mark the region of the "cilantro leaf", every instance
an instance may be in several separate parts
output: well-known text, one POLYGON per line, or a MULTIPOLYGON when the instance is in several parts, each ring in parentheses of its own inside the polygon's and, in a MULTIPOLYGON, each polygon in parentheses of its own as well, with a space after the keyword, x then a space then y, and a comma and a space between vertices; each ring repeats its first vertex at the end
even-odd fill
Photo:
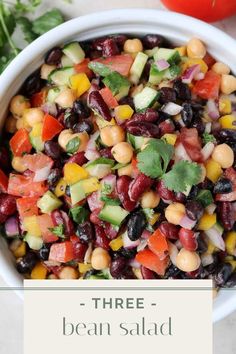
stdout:
POLYGON ((79 224, 84 222, 87 218, 89 213, 88 210, 81 206, 77 206, 72 208, 69 210, 69 215, 72 217, 73 221, 79 224))
POLYGON ((216 141, 215 137, 211 134, 205 132, 202 137, 204 144, 208 144, 206 143, 211 142, 215 143, 216 141))
POLYGON ((105 202, 107 206, 108 205, 120 205, 120 201, 119 199, 115 199, 107 196, 108 195, 102 194, 100 200, 105 202))
POLYGON ((173 146, 160 139, 151 139, 147 144, 144 150, 138 153, 137 157, 138 163, 138 169, 143 173, 148 176, 152 178, 156 178, 160 177, 164 174, 173 155, 174 151, 173 146))
POLYGON ((35 20, 34 20, 32 28, 33 32, 34 32, 39 35, 41 35, 64 22, 64 21, 63 17, 61 13, 58 9, 52 9, 41 16, 35 20))
POLYGON ((65 238, 64 233, 64 225, 62 224, 59 225, 52 228, 49 228, 50 231, 54 234, 61 238, 65 238))
POLYGON ((76 137, 72 139, 67 143, 66 148, 66 152, 70 154, 73 154, 78 151, 79 145, 80 145, 80 141, 79 137, 76 137))
POLYGON ((193 163, 186 161, 182 160, 184 161, 177 162, 170 171, 163 176, 163 180, 167 188, 176 192, 182 192, 186 191, 188 186, 192 186, 198 183, 199 183, 200 178, 201 174, 201 168, 197 163, 193 163))
POLYGON ((28 2, 27 3, 23 3, 22 0, 16 0, 16 2, 14 6, 14 9, 16 14, 20 14, 28 12, 32 12, 34 9, 35 8, 40 5, 42 1, 40 0, 28 0, 28 2))
POLYGON ((27 18, 22 16, 17 19, 17 25, 18 23, 24 35, 24 39, 29 43, 30 43, 36 39, 37 38, 37 34, 35 34, 32 30, 32 22, 27 18))

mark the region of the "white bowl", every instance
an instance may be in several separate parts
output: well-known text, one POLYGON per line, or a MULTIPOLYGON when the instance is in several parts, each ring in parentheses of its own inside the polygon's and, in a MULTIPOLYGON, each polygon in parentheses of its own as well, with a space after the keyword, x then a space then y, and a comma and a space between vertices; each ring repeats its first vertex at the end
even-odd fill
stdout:
MULTIPOLYGON (((18 55, 3 73, 0 80, 0 100, 1 104, 0 119, 0 123, 2 127, 7 107, 11 98, 18 90, 27 76, 35 70, 42 63, 45 53, 54 46, 76 39, 80 41, 115 33, 127 33, 141 35, 149 33, 155 33, 163 35, 172 41, 177 44, 186 43, 191 37, 195 36, 201 38, 207 45, 209 51, 215 58, 228 64, 236 74, 236 43, 233 39, 216 28, 201 21, 177 13, 165 12, 155 10, 139 9, 125 9, 123 10, 115 10, 91 14, 74 19, 61 25, 42 36, 31 44, 18 55)), ((2 238, 0 238, 0 272, 3 277, 9 286, 17 288, 22 286, 22 278, 16 271, 13 259, 2 238)), ((236 291, 221 291, 214 304, 214 321, 221 319, 236 309, 236 291)))

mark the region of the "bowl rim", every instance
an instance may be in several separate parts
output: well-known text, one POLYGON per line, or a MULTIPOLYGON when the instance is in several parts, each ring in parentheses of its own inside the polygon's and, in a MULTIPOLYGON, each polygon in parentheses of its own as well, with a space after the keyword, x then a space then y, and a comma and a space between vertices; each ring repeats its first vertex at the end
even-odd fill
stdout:
MULTIPOLYGON (((66 41, 66 38, 77 37, 83 38, 83 32, 87 39, 95 37, 96 29, 100 30, 104 29, 105 33, 110 28, 115 28, 115 26, 134 26, 139 32, 139 27, 152 23, 160 27, 170 27, 169 34, 177 39, 181 36, 174 34, 174 28, 178 28, 183 37, 189 38, 189 34, 185 34, 187 28, 191 28, 191 33, 192 31, 208 44, 209 51, 214 55, 214 46, 217 47, 225 48, 227 55, 224 60, 236 73, 236 63, 232 68, 232 61, 228 60, 228 55, 235 57, 236 49, 236 42, 232 37, 213 26, 195 18, 178 13, 152 9, 136 8, 125 8, 98 12, 85 15, 70 20, 51 30, 40 37, 26 47, 10 64, 1 75, 0 96, 0 102, 4 98, 4 94, 9 90, 14 83, 15 78, 22 72, 27 70, 27 66, 36 65, 37 60, 34 58, 39 58, 43 59, 44 54, 51 48, 56 45, 66 41), (212 48, 210 44, 215 44, 212 48)), ((3 278, 11 287, 18 287, 20 283, 19 277, 9 266, 7 258, 3 256, 4 248, 0 243, 0 271, 3 278)), ((213 321, 217 321, 228 315, 231 312, 236 309, 236 299, 232 297, 227 299, 214 313, 213 317, 213 321)), ((122 31, 118 28, 117 30, 109 33, 127 33, 129 30, 122 31)), ((17 294, 22 298, 22 291, 17 294)), ((135 29, 130 31, 135 33, 135 29)))

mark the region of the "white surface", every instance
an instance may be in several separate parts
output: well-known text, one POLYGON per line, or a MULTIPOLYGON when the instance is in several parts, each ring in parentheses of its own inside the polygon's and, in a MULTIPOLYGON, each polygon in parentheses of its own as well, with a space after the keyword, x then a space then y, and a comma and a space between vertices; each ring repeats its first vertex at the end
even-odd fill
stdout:
MULTIPOLYGON (((3 354, 7 353, 14 354, 22 354, 21 345, 22 347, 22 329, 23 325, 22 320, 22 305, 14 293, 4 292, 0 292, 0 303, 1 307, 0 316, 0 353, 3 354)), ((72 5, 66 4, 62 1, 47 1, 50 7, 56 6, 62 9, 68 18, 75 17, 90 12, 100 11, 106 9, 128 7, 160 8, 159 0, 138 0, 134 1, 124 0, 114 0, 110 1, 100 0, 88 0, 84 1, 80 0, 74 0, 72 5)), ((236 327, 236 314, 215 325, 214 354, 232 354, 236 352, 236 347, 235 336, 232 334, 236 327)), ((236 36, 236 29, 234 25, 235 18, 217 24, 217 26, 231 34, 236 36)), ((3 286, 3 282, 0 278, 0 286, 3 286)), ((47 8, 46 4, 42 10, 42 11, 47 8)))

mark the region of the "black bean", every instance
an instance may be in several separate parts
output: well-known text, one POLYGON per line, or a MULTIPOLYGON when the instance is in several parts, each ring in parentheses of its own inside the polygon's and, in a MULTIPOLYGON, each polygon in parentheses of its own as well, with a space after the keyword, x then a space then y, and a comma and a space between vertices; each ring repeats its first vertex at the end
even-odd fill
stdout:
POLYGON ((31 96, 36 93, 40 91, 40 90, 43 85, 43 80, 41 80, 40 76, 40 72, 37 70, 28 77, 25 81, 22 88, 23 92, 26 96, 31 96))
POLYGON ((200 189, 207 189, 211 191, 212 191, 214 187, 214 183, 207 178, 203 181, 205 182, 203 182, 198 185, 200 189))
POLYGON ((38 255, 39 253, 39 258, 44 261, 47 261, 49 257, 50 250, 51 244, 44 244, 42 248, 40 249, 38 255))
POLYGON ((223 142, 236 142, 236 130, 230 129, 223 129, 218 132, 218 138, 223 142))
POLYGON ((102 49, 102 55, 106 57, 108 57, 116 55, 120 53, 120 51, 116 42, 114 38, 108 38, 104 41, 102 49))
POLYGON ((233 188, 232 183, 229 179, 225 178, 220 178, 215 185, 213 190, 215 194, 220 194, 229 193, 233 191, 233 188))
POLYGON ((181 273, 181 271, 176 267, 172 264, 167 270, 164 277, 166 279, 172 278, 174 279, 178 279, 181 273))
POLYGON ((200 202, 199 202, 195 200, 188 200, 185 207, 186 207, 186 213, 188 217, 192 220, 199 220, 202 216, 204 212, 204 209, 200 202))
POLYGON ((84 222, 77 226, 76 234, 79 236, 80 241, 84 243, 88 243, 94 240, 95 235, 93 226, 91 222, 87 221, 84 222))
POLYGON ((52 158, 52 159, 56 160, 60 158, 61 156, 62 151, 58 143, 54 141, 49 140, 45 142, 44 147, 45 154, 52 158))
POLYGON ((67 185, 65 190, 65 194, 69 197, 71 196, 70 190, 70 186, 67 185))
POLYGON ((61 58, 63 54, 61 48, 57 47, 54 47, 47 53, 45 59, 45 63, 49 65, 58 65, 60 62, 61 58))
POLYGON ((120 101, 119 99, 119 104, 122 105, 130 105, 133 110, 135 110, 134 101, 133 103, 133 98, 130 96, 125 96, 127 97, 123 97, 120 101))
POLYGON ((119 48, 123 49, 124 44, 127 39, 127 36, 123 34, 118 34, 111 37, 114 38, 119 48))
POLYGON ((230 288, 235 287, 236 285, 236 273, 233 273, 230 277, 225 284, 225 287, 230 288))
POLYGON ((205 253, 207 251, 208 247, 207 243, 203 237, 201 233, 200 233, 197 238, 197 242, 198 246, 197 251, 199 253, 205 253))
POLYGON ((193 186, 191 189, 191 190, 188 196, 188 200, 195 199, 197 195, 198 194, 200 189, 199 190, 198 186, 193 186))
POLYGON ((88 106, 81 101, 81 100, 77 99, 74 103, 73 106, 73 111, 78 115, 80 119, 84 119, 89 117, 91 113, 91 111, 88 106))
POLYGON ((146 224, 147 223, 145 214, 141 211, 137 211, 133 213, 132 213, 128 221, 127 228, 127 233, 130 240, 134 241, 140 238, 141 235, 145 228, 146 224))
POLYGON ((147 34, 142 38, 142 42, 146 50, 147 49, 153 49, 154 47, 158 47, 163 46, 164 41, 164 37, 160 35, 156 34, 147 34))
POLYGON ((181 81, 180 79, 179 79, 175 81, 173 87, 176 92, 177 98, 184 101, 185 100, 191 100, 191 92, 189 86, 181 81))
POLYGON ((164 104, 170 102, 176 102, 177 96, 176 98, 176 93, 174 89, 169 87, 164 87, 159 90, 160 96, 158 100, 161 104, 164 104))
POLYGON ((223 263, 218 266, 213 278, 217 286, 223 286, 228 280, 232 274, 233 273, 233 269, 231 264, 229 263, 223 263))
POLYGON ((128 259, 134 258, 136 253, 136 248, 129 249, 125 248, 122 248, 119 252, 121 255, 128 259))
POLYGON ((121 277, 127 265, 127 260, 123 257, 118 257, 112 261, 110 267, 110 273, 112 276, 112 277, 117 279, 121 277))
POLYGON ((73 109, 68 109, 65 111, 64 118, 64 124, 67 129, 72 129, 75 124, 79 121, 79 118, 77 114, 73 111, 71 110, 73 109))
POLYGON ((37 255, 33 252, 29 251, 31 252, 25 253, 27 254, 23 257, 17 260, 16 267, 19 273, 27 273, 31 272, 34 267, 36 264, 38 260, 37 255))
POLYGON ((136 277, 131 267, 130 266, 126 268, 121 277, 121 279, 136 279, 136 277))
POLYGON ((80 123, 75 124, 73 128, 73 132, 77 133, 82 132, 88 132, 86 133, 91 134, 93 131, 93 125, 90 121, 86 120, 83 120, 79 122, 80 123))
POLYGON ((192 121, 191 127, 196 128, 200 136, 201 135, 204 133, 205 129, 204 123, 203 122, 201 118, 197 117, 195 117, 192 121))
POLYGON ((182 104, 183 110, 181 111, 181 115, 183 122, 184 122, 186 127, 190 127, 193 117, 193 111, 190 103, 184 103, 182 104))
POLYGON ((181 203, 185 203, 186 199, 186 195, 181 192, 177 192, 175 195, 175 199, 176 201, 181 203))
POLYGON ((61 177, 62 175, 61 169, 57 168, 53 168, 55 169, 52 169, 49 175, 47 180, 49 187, 54 188, 57 183, 61 177))

